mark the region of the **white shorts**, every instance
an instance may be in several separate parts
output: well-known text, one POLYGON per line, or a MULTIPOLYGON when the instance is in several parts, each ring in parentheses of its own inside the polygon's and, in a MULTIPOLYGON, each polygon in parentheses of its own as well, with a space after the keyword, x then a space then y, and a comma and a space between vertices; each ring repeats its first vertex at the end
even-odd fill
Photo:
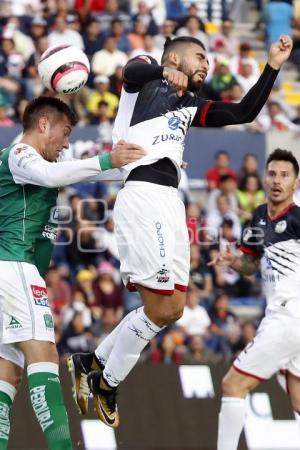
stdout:
POLYGON ((114 209, 114 216, 115 230, 121 264, 120 270, 123 281, 129 290, 135 290, 134 285, 139 284, 161 294, 172 295, 175 289, 185 291, 188 285, 190 264, 189 241, 184 204, 179 197, 177 189, 147 182, 129 181, 118 194, 114 209))
POLYGON ((254 339, 240 354, 233 363, 234 368, 238 371, 246 375, 254 377, 261 381, 267 380, 274 374, 282 370, 288 371, 297 377, 300 377, 300 319, 274 312, 270 312, 262 321, 257 331, 257 334, 254 339))
POLYGON ((33 339, 37 340, 55 342, 53 317, 48 302, 47 291, 45 282, 34 265, 29 263, 10 261, 0 261, 0 357, 7 359, 24 368, 24 360, 23 353, 16 347, 15 343, 33 339))

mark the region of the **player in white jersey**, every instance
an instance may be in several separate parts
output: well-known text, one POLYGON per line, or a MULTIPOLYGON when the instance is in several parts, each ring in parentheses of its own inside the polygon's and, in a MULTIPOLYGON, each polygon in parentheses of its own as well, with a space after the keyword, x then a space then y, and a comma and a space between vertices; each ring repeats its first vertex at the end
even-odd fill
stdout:
POLYGON ((56 98, 40 97, 31 102, 24 111, 23 124, 24 133, 20 143, 8 147, 0 152, 0 450, 7 449, 10 427, 10 411, 22 374, 25 361, 27 365, 28 382, 32 406, 47 441, 49 450, 69 450, 73 448, 58 375, 58 357, 55 344, 53 318, 48 302, 46 285, 42 277, 47 269, 50 261, 52 245, 56 235, 55 205, 59 187, 95 177, 102 178, 104 170, 114 167, 119 167, 145 154, 139 146, 122 143, 116 145, 111 154, 106 154, 85 160, 62 162, 56 162, 61 151, 69 146, 69 135, 76 122, 75 116, 65 103, 56 98))
POLYGON ((153 58, 141 55, 128 62, 124 69, 124 83, 113 134, 115 139, 129 140, 143 146, 147 154, 138 161, 121 168, 126 184, 118 194, 114 210, 115 228, 121 263, 121 275, 124 283, 130 289, 136 289, 142 297, 144 306, 125 317, 116 329, 97 348, 94 355, 82 356, 74 355, 69 362, 73 371, 77 403, 84 414, 87 410, 88 383, 94 397, 94 403, 98 418, 114 428, 118 425, 119 419, 116 402, 116 388, 134 366, 146 344, 165 327, 180 318, 184 307, 189 276, 189 242, 184 208, 177 191, 185 137, 190 126, 203 127, 215 127, 252 121, 260 111, 268 97, 280 68, 289 56, 292 46, 291 37, 283 36, 270 49, 267 64, 258 82, 240 103, 213 102, 202 98, 198 92, 207 74, 208 62, 205 48, 199 40, 188 37, 181 37, 166 41, 161 66, 153 58), (89 373, 97 361, 101 363, 105 370, 89 373))
POLYGON ((265 185, 267 196, 267 203, 258 207, 254 213, 251 225, 244 231, 240 255, 233 254, 229 247, 223 251, 209 264, 214 265, 225 265, 244 275, 251 275, 260 269, 267 302, 265 316, 259 327, 255 338, 238 356, 223 380, 222 389, 223 394, 219 422, 217 450, 236 450, 245 419, 246 403, 245 396, 262 381, 267 381, 273 374, 285 374, 285 388, 289 395, 297 422, 300 426, 300 277, 300 208, 293 203, 293 195, 298 185, 299 165, 293 154, 285 150, 278 149, 269 155, 266 166, 265 185))

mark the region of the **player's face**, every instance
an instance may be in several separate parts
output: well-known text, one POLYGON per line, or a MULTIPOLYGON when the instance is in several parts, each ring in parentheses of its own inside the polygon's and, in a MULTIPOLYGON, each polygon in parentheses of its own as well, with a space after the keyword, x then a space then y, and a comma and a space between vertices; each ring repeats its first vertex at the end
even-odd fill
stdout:
POLYGON ((49 124, 47 132, 47 136, 44 154, 44 158, 48 161, 52 162, 56 160, 63 149, 67 149, 69 146, 69 136, 72 128, 69 119, 65 115, 61 115, 55 120, 49 121, 49 124))
POLYGON ((265 187, 268 199, 272 203, 277 205, 281 203, 285 203, 287 204, 291 203, 293 198, 293 194, 298 185, 298 180, 294 171, 292 163, 288 161, 271 161, 268 165, 266 173, 265 182, 265 187))
POLYGON ((188 76, 188 91, 195 92, 199 91, 207 75, 209 64, 207 57, 206 52, 203 48, 195 44, 190 44, 186 48, 185 52, 181 59, 178 69, 183 72, 188 76))

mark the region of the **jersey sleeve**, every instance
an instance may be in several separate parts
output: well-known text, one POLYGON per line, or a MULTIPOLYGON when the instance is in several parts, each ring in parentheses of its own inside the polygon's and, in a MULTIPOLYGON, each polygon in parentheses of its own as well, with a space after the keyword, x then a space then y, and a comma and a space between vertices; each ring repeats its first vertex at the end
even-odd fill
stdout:
POLYGON ((124 83, 123 86, 126 92, 131 93, 137 92, 148 82, 163 78, 163 71, 164 67, 159 65, 155 59, 149 56, 145 55, 140 55, 128 61, 123 71, 123 79, 124 83))
POLYGON ((26 145, 18 144, 11 149, 8 160, 9 169, 16 184, 32 184, 51 188, 63 186, 75 183, 101 174, 101 168, 98 156, 82 160, 76 160, 60 162, 49 162, 43 159, 35 149, 26 145))

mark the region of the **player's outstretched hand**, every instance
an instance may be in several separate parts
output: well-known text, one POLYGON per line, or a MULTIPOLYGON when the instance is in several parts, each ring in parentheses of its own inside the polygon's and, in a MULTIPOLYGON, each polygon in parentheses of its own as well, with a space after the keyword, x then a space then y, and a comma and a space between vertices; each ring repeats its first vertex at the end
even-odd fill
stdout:
POLYGON ((185 93, 187 89, 188 83, 188 79, 187 75, 182 72, 172 68, 166 67, 164 67, 163 74, 164 79, 168 81, 168 84, 176 90, 178 96, 183 96, 185 93))
POLYGON ((287 61, 290 55, 293 46, 293 42, 290 36, 286 35, 282 35, 277 42, 273 43, 270 48, 268 58, 268 64, 274 69, 279 70, 283 63, 287 61))
POLYGON ((236 255, 233 254, 231 250, 229 244, 224 251, 219 252, 217 256, 206 265, 211 266, 230 266, 234 260, 236 255))
POLYGON ((110 154, 113 168, 118 168, 135 161, 143 157, 146 153, 143 148, 138 145, 125 142, 124 140, 120 140, 114 145, 112 150, 110 154))

